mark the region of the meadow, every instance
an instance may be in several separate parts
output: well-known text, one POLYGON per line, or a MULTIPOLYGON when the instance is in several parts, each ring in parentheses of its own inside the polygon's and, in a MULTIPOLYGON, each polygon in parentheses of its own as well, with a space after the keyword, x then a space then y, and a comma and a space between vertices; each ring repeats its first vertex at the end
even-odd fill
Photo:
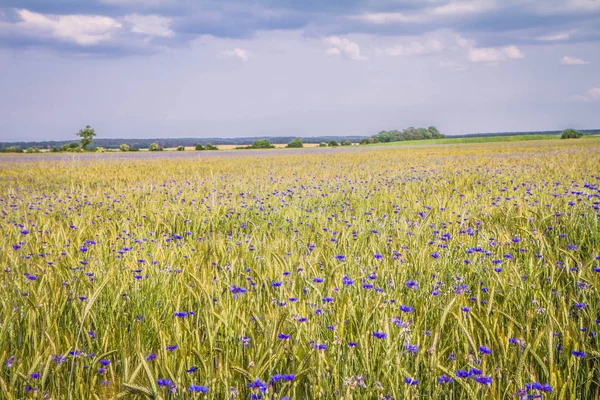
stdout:
POLYGON ((244 153, 178 158, 77 155, 64 160, 47 156, 0 158, 0 287, 0 398, 103 399, 121 398, 294 399, 591 399, 600 397, 600 210, 600 139, 589 139, 426 146, 370 146, 349 150, 244 153))

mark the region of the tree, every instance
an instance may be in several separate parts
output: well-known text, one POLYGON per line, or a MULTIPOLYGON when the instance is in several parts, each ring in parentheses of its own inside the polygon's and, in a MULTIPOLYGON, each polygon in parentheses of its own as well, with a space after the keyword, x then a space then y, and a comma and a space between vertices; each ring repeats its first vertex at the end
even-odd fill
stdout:
POLYGON ((208 143, 205 145, 205 149, 208 150, 218 150, 218 147, 211 144, 212 143, 208 143))
POLYGON ((125 152, 131 151, 130 150, 130 149, 129 145, 125 144, 121 144, 119 147, 120 151, 125 152))
POLYGON ((584 134, 580 132, 573 129, 567 129, 562 132, 561 139, 581 138, 583 135, 584 134))
POLYGON ((254 149, 266 149, 275 148, 274 144, 273 146, 270 141, 266 139, 260 139, 256 141, 250 146, 250 147, 254 149))
POLYGON ((178 151, 185 151, 185 147, 183 146, 179 146, 175 149, 178 151))
POLYGON ((149 147, 149 151, 160 151, 162 150, 157 143, 151 143, 149 147))
POLYGON ((319 145, 319 147, 327 147, 327 143, 325 142, 321 142, 319 145))
POLYGON ((295 138, 291 142, 290 141, 286 147, 291 148, 301 148, 303 147, 303 143, 301 139, 299 138, 295 138))
POLYGON ((76 142, 71 142, 68 146, 68 148, 73 149, 79 148, 80 147, 78 143, 76 142))
POLYGON ((205 150, 205 148, 200 144, 196 144, 195 146, 195 150, 200 151, 205 150))
POLYGON ((339 143, 337 141, 333 140, 331 140, 328 144, 329 147, 335 147, 339 146, 339 143))
POLYGON ((430 132, 433 139, 443 138, 444 136, 445 135, 441 134, 435 126, 430 126, 428 129, 429 133, 430 132))
POLYGON ((366 139, 362 139, 359 144, 361 145, 365 145, 373 143, 372 142, 372 140, 368 138, 364 138, 366 139))
POLYGON ((353 144, 349 141, 344 141, 340 144, 343 146, 350 146, 353 144))
POLYGON ((81 139, 80 140, 82 150, 86 150, 86 147, 92 143, 93 139, 96 135, 95 130, 88 125, 85 128, 80 130, 77 134, 81 139))

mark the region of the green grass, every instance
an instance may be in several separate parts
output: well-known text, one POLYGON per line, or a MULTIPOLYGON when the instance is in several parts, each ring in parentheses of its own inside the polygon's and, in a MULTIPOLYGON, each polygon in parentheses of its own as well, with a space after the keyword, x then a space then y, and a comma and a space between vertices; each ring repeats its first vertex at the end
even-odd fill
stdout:
POLYGON ((42 156, 33 161, 0 161, 0 258, 2 262, 0 308, 0 398, 106 399, 179 398, 248 399, 252 391, 247 384, 257 378, 267 383, 275 374, 295 374, 294 380, 275 382, 262 397, 266 399, 380 399, 387 395, 399 399, 508 399, 531 382, 549 383, 554 391, 545 398, 590 399, 600 396, 600 348, 597 336, 600 305, 600 230, 598 214, 599 140, 565 140, 450 146, 366 148, 351 152, 218 156, 207 158, 159 158, 127 159, 78 155, 64 161, 42 156), (493 381, 488 385, 455 377, 456 371, 476 368, 493 381), (208 394, 189 393, 190 384, 208 386, 208 394), (158 379, 169 379, 177 391, 158 385, 158 379), (454 383, 437 384, 443 373, 454 378, 454 383), (415 307, 409 314, 399 310, 400 305, 415 307), (405 385, 406 377, 418 380, 419 385, 405 385), (572 350, 587 353, 583 359, 571 355, 572 350), (480 353, 480 345, 491 349, 489 356, 480 353), (373 331, 387 334, 385 339, 374 338, 373 331), (234 296, 233 285, 247 290, 234 296), (195 313, 179 319, 174 312, 195 313))
MULTIPOLYGON (((392 146, 415 145, 446 144, 457 144, 480 143, 512 142, 543 140, 555 140, 560 139, 560 135, 519 135, 515 136, 493 136, 483 137, 461 138, 453 138, 449 137, 441 139, 417 140, 412 141, 394 142, 373 144, 370 146, 392 146)), ((594 138, 594 136, 585 136, 580 139, 587 139, 594 138)))

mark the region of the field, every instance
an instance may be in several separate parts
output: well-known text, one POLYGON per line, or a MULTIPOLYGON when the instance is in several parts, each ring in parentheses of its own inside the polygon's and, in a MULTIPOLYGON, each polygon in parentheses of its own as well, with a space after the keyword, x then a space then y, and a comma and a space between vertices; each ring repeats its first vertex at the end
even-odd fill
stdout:
MULTIPOLYGON (((541 134, 530 135, 524 134, 525 135, 505 136, 491 136, 469 137, 458 138, 448 137, 440 139, 431 139, 424 141, 415 140, 411 141, 382 143, 372 144, 372 146, 380 145, 389 146, 407 145, 430 144, 456 144, 479 143, 511 142, 546 140, 555 140, 560 139, 560 135, 546 134, 547 135, 541 134)), ((595 136, 587 136, 582 139, 584 140, 595 139, 595 136)))
POLYGON ((527 141, 459 145, 364 147, 326 151, 227 152, 195 157, 77 155, 62 159, 45 155, 0 157, 0 258, 2 262, 0 309, 0 398, 105 399, 117 398, 304 399, 520 399, 591 399, 600 397, 600 347, 597 332, 600 324, 600 139, 588 138, 579 140, 527 141))

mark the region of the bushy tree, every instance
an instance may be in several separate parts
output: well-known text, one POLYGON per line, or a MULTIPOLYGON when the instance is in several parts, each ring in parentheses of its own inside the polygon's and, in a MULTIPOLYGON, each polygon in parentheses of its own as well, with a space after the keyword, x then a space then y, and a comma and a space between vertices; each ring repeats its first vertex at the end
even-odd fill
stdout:
POLYGON ((86 147, 92 144, 93 139, 96 135, 95 130, 88 125, 85 128, 80 130, 77 134, 81 139, 80 138, 81 148, 86 151, 86 147))
POLYGON ((319 145, 319 147, 327 147, 327 143, 325 142, 321 142, 319 145))
POLYGON ((271 144, 271 143, 269 140, 265 139, 260 139, 256 141, 250 147, 254 149, 266 149, 275 148, 275 146, 271 144))
POLYGON ((119 147, 120 151, 125 152, 131 151, 130 150, 130 146, 126 144, 121 144, 119 147))
POLYGON ((179 146, 175 149, 178 151, 185 151, 185 147, 183 146, 179 146))
POLYGON ((365 145, 373 143, 372 139, 368 138, 364 138, 366 139, 362 139, 359 143, 361 145, 365 145))
POLYGON ((218 147, 214 145, 210 144, 212 143, 207 143, 204 148, 206 149, 204 150, 218 150, 218 147))
POLYGON ((200 151, 201 151, 205 150, 204 146, 200 144, 196 144, 195 146, 195 150, 200 151))
POLYGON ((160 151, 163 149, 156 143, 151 143, 149 147, 149 151, 160 151))
POLYGON ((329 147, 335 147, 339 146, 339 143, 337 141, 333 140, 331 140, 328 144, 329 147))
POLYGON ((68 146, 68 148, 73 149, 80 148, 79 143, 75 142, 71 142, 68 146))
POLYGON ((349 141, 344 141, 340 144, 343 146, 350 146, 353 144, 349 141))
POLYGON ((303 143, 301 139, 300 138, 296 138, 289 142, 286 147, 291 148, 301 148, 303 147, 303 143))
POLYGON ((584 135, 580 132, 573 129, 567 129, 562 132, 561 139, 565 139, 580 138, 584 135))

